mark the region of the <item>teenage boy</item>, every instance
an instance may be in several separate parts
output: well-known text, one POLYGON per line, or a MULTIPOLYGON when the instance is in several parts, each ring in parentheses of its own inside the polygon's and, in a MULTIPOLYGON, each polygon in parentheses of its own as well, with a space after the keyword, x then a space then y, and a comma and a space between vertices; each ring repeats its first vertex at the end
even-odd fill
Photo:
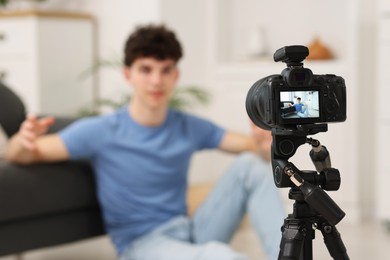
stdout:
POLYGON ((119 259, 149 260, 172 259, 190 260, 195 259, 248 259, 227 246, 245 212, 249 213, 254 227, 262 241, 269 259, 277 259, 284 215, 282 204, 272 178, 269 162, 260 156, 270 157, 270 136, 268 132, 255 135, 256 138, 227 131, 204 119, 168 108, 179 74, 177 64, 182 56, 182 48, 174 33, 163 26, 145 26, 137 29, 128 39, 125 46, 124 71, 125 79, 133 89, 131 103, 111 114, 79 120, 57 134, 46 135, 48 127, 54 122, 52 117, 38 119, 32 115, 28 116, 17 133, 11 140, 6 155, 7 160, 19 163, 27 163, 85 158, 91 160, 97 180, 97 192, 107 231, 116 247, 119 259), (214 148, 233 153, 253 151, 239 156, 211 193, 209 197, 192 217, 187 216, 186 197, 188 168, 192 154, 198 150, 214 148))

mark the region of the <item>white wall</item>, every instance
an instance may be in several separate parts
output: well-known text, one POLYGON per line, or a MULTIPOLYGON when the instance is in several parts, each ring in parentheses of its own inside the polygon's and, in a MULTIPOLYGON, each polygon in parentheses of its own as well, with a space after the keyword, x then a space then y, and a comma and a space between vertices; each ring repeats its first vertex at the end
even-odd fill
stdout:
MULTIPOLYGON (((145 1, 131 0, 47 0, 40 8, 54 10, 65 10, 88 13, 92 15, 96 18, 96 38, 97 56, 99 60, 122 60, 123 47, 126 39, 136 26, 142 24, 159 22, 161 19, 160 0, 149 0, 145 1)), ((104 68, 97 74, 98 80, 98 91, 101 98, 119 99, 128 89, 123 79, 120 68, 114 67, 112 68, 104 68)))
MULTIPOLYGON (((359 17, 358 26, 360 31, 357 42, 359 50, 357 54, 358 61, 357 71, 358 69, 357 80, 359 86, 358 103, 363 104, 372 103, 374 108, 378 102, 376 100, 376 86, 378 82, 376 78, 377 62, 376 52, 377 40, 377 32, 376 15, 377 3, 368 1, 360 0, 359 17)), ((365 109, 359 109, 359 123, 356 131, 359 133, 358 149, 360 152, 357 158, 359 173, 358 199, 363 210, 361 211, 363 219, 369 219, 374 217, 376 204, 375 199, 375 191, 377 188, 375 184, 376 177, 380 174, 375 172, 376 168, 373 162, 378 155, 375 144, 376 132, 376 119, 377 113, 376 108, 371 110, 365 109)))

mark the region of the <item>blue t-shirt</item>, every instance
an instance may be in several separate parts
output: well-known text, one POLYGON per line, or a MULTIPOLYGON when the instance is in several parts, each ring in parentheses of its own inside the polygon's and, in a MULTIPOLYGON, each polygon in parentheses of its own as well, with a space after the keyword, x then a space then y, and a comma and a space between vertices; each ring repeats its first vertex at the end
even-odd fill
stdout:
POLYGON ((294 105, 296 109, 296 112, 301 112, 302 108, 304 105, 303 103, 297 103, 294 105))
POLYGON ((91 160, 96 176, 98 197, 101 205, 107 231, 110 235, 116 247, 118 254, 122 253, 126 246, 134 239, 148 232, 177 215, 185 215, 187 211, 186 201, 187 175, 190 159, 193 153, 198 150, 218 147, 224 133, 223 129, 206 120, 174 110, 169 110, 166 120, 160 127, 145 127, 135 122, 130 116, 126 106, 109 115, 79 120, 59 133, 72 159, 87 158, 91 160))

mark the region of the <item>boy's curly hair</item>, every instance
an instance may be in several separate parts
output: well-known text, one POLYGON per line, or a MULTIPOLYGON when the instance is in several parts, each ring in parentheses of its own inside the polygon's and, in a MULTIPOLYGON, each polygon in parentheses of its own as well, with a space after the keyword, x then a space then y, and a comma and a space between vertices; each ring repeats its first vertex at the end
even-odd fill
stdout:
POLYGON ((181 58, 183 54, 181 44, 177 39, 174 32, 168 29, 163 25, 150 25, 139 27, 130 35, 126 42, 124 52, 124 66, 131 66, 135 59, 142 57, 151 57, 160 60, 171 59, 177 62, 181 58))

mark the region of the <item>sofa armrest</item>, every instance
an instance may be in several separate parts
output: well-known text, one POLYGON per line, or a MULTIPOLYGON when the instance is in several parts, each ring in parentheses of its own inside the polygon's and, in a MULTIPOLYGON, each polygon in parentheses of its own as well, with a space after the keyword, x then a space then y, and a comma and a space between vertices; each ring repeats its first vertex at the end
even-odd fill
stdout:
POLYGON ((57 163, 29 165, 28 166, 12 164, 5 162, 0 162, 0 222, 44 215, 88 207, 98 207, 95 191, 95 184, 92 170, 88 162, 80 161, 70 161, 57 163))

